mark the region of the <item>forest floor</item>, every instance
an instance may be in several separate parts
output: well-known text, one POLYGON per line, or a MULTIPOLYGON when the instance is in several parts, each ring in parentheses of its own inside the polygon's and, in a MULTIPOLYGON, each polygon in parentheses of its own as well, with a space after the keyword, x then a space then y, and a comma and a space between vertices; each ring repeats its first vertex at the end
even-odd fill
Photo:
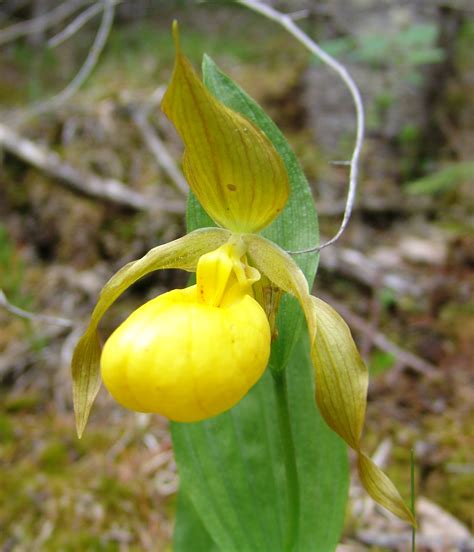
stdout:
MULTIPOLYGON (((474 443, 473 359, 474 355, 474 241, 472 224, 474 209, 472 174, 444 187, 420 179, 429 160, 419 158, 409 175, 386 166, 381 195, 374 194, 374 177, 364 184, 364 173, 373 174, 374 159, 383 166, 384 150, 371 132, 366 145, 361 192, 349 230, 332 252, 323 252, 316 285, 318 294, 333 302, 348 321, 371 371, 365 442, 371 452, 379 451, 388 473, 406 498, 410 496, 410 451, 414 449, 416 485, 420 511, 420 550, 439 552, 462 549, 456 543, 437 548, 436 525, 442 523, 451 543, 467 542, 473 529, 474 443), (418 181, 419 195, 410 194, 411 181, 418 181)), ((184 198, 147 148, 132 115, 169 76, 173 55, 167 21, 141 23, 118 25, 92 78, 67 106, 18 126, 19 132, 57 152, 67 164, 127 183, 139 193, 150 192, 175 206, 175 212, 164 211, 158 216, 76 191, 6 151, 0 169, 0 286, 12 304, 25 310, 85 322, 102 285, 115 270, 154 246, 184 233, 184 198)), ((166 420, 157 416, 135 415, 120 409, 102 389, 83 440, 76 439, 70 394, 69 361, 79 330, 16 317, 0 307, 0 551, 119 551, 167 550, 171 539, 178 482, 166 420)), ((304 123, 306 108, 301 90, 307 58, 283 32, 252 26, 243 40, 238 24, 222 21, 221 33, 209 33, 205 21, 194 27, 184 14, 182 28, 183 48, 197 64, 203 51, 208 53, 269 111, 293 145, 314 190, 323 235, 329 236, 337 229, 346 172, 339 167, 327 168, 328 160, 315 152, 313 129, 304 123), (336 181, 336 193, 321 194, 319 180, 336 181)), ((69 47, 34 54, 31 46, 21 41, 0 51, 0 101, 7 123, 16 109, 52 94, 70 79, 72 67, 84 52, 86 31, 69 47)), ((401 528, 367 501, 354 481, 341 550, 408 550, 401 528)), ((104 327, 105 334, 138 304, 162 291, 185 285, 185 275, 167 271, 139 283, 111 314, 104 327)), ((474 122, 474 65, 471 59, 465 86, 454 74, 452 87, 474 122)), ((180 145, 156 109, 149 117, 175 158, 179 158, 180 145)), ((412 163, 419 145, 398 147, 399 164, 412 163)), ((457 161, 440 137, 439 152, 445 152, 440 167, 457 161)), ((449 130, 460 141, 473 139, 472 127, 449 130)), ((474 46, 474 24, 469 23, 460 39, 474 46)))

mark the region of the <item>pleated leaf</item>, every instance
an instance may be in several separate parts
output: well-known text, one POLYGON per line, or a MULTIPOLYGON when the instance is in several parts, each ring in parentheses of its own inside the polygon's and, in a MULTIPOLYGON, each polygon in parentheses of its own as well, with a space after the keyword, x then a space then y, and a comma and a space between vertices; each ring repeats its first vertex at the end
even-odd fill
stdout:
MULTIPOLYGON (((292 516, 296 516, 296 530, 293 550, 300 552, 311 550, 330 552, 335 549, 341 532, 348 485, 348 470, 346 449, 341 439, 325 425, 315 405, 313 371, 309 357, 308 338, 300 340, 304 317, 296 299, 285 293, 277 317, 278 337, 272 347, 271 368, 243 400, 230 411, 210 420, 195 424, 172 424, 172 434, 181 483, 174 543, 174 552, 246 551, 279 552, 287 549, 292 516), (280 374, 285 370, 285 395, 289 408, 298 479, 298 502, 295 509, 290 508, 290 496, 284 461, 284 442, 278 424, 275 374, 280 374)), ((206 57, 203 64, 205 82, 214 95, 232 109, 241 113, 264 131, 284 161, 292 189, 283 213, 262 234, 286 249, 306 248, 318 242, 317 219, 308 185, 295 157, 282 134, 257 105, 206 57)), ((308 288, 303 279, 313 282, 318 259, 317 255, 302 255, 297 258, 299 268, 298 285, 308 288)), ((189 229, 208 225, 210 219, 192 194, 187 215, 189 229)))
POLYGON ((88 327, 76 346, 73 356, 72 363, 73 397, 76 420, 77 434, 81 437, 87 422, 90 410, 100 387, 100 363, 101 345, 97 330, 99 323, 106 312, 121 294, 134 283, 147 274, 158 269, 177 268, 189 271, 195 270, 199 257, 206 253, 215 249, 227 241, 230 232, 222 229, 211 228, 198 230, 174 241, 154 248, 139 260, 129 263, 117 272, 107 283, 101 291, 98 301, 92 313, 88 327))
POLYGON ((297 515, 295 542, 292 549, 296 552, 333 552, 339 540, 344 517, 348 486, 348 466, 346 450, 338 436, 326 426, 315 405, 313 375, 307 338, 293 348, 285 373, 287 398, 290 411, 299 487, 298 503, 294 512, 290 511, 289 497, 283 460, 284 444, 280 434, 277 416, 277 395, 273 376, 269 370, 245 398, 232 410, 213 419, 195 424, 172 424, 173 443, 180 477, 180 499, 174 538, 173 552, 209 552, 213 550, 224 552, 283 552, 288 550, 287 533, 291 516, 297 515))
POLYGON ((201 204, 213 220, 219 225, 237 232, 251 232, 258 231, 268 225, 282 210, 288 198, 289 188, 287 174, 283 163, 271 142, 261 130, 245 117, 222 104, 203 84, 188 61, 180 51, 177 24, 173 26, 176 51, 176 60, 171 82, 163 99, 162 109, 175 126, 186 147, 183 162, 183 169, 189 184, 201 204))

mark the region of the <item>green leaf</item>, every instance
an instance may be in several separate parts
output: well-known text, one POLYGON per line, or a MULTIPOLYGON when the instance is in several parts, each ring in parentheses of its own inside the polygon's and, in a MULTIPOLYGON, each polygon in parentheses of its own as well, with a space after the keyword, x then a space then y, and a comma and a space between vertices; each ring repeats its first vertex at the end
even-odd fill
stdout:
POLYGON ((474 162, 468 161, 466 162, 459 162, 454 164, 450 164, 433 173, 407 184, 406 188, 409 194, 414 195, 425 195, 442 193, 450 191, 462 184, 469 182, 473 183, 474 179, 474 162))
POLYGON ((181 482, 178 500, 177 512, 173 537, 173 551, 214 552, 219 552, 214 542, 210 536, 202 522, 201 518, 196 511, 189 497, 189 494, 185 491, 181 482))
MULTIPOLYGON (((303 315, 296 299, 287 295, 282 300, 277 319, 279 336, 272 348, 271 368, 243 400, 230 411, 210 420, 194 424, 172 424, 173 441, 182 486, 174 542, 174 552, 201 551, 192 542, 204 543, 202 550, 212 550, 204 534, 215 543, 215 549, 225 552, 279 552, 290 548, 288 534, 294 530, 295 544, 293 550, 303 552, 310 550, 329 552, 335 549, 341 531, 347 494, 348 472, 346 448, 341 439, 328 428, 321 418, 315 405, 313 373, 306 333, 304 339, 300 339, 303 315), (297 478, 296 509, 288 505, 293 501, 285 458, 284 441, 278 419, 276 399, 278 384, 285 377, 283 393, 291 417, 291 435, 297 478), (280 379, 272 377, 279 372, 280 379)), ((318 236, 317 220, 309 187, 294 155, 282 134, 256 103, 214 65, 210 58, 204 58, 205 82, 211 92, 229 107, 241 113, 264 131, 283 159, 289 176, 291 191, 289 200, 282 214, 262 233, 285 249, 298 250, 317 244, 318 236)), ((188 205, 188 226, 190 230, 209 224, 209 218, 192 195, 188 205)), ((318 257, 313 254, 294 257, 310 284, 314 279, 318 257)))
POLYGON ((439 63, 444 60, 446 56, 445 51, 441 48, 426 48, 428 49, 410 52, 409 59, 410 64, 414 66, 429 64, 439 63))
POLYGON ((87 328, 75 347, 72 362, 73 397, 77 432, 80 438, 84 430, 91 408, 100 387, 100 367, 101 345, 97 329, 102 318, 107 311, 123 292, 142 277, 156 270, 170 268, 177 268, 190 271, 195 270, 197 262, 202 255, 217 248, 229 238, 229 232, 222 229, 211 228, 198 230, 171 242, 151 249, 145 256, 136 261, 130 262, 113 275, 102 289, 97 303, 93 311, 87 328))
MULTIPOLYGON (((206 542, 203 535, 204 528, 218 550, 228 552, 280 552, 285 550, 286 530, 291 513, 288 504, 289 498, 285 475, 283 441, 278 427, 275 382, 269 370, 263 378, 239 404, 230 411, 210 420, 195 424, 172 424, 174 448, 179 470, 185 504, 179 503, 174 552, 203 551, 207 549, 185 547, 185 542, 206 542)), ((324 423, 315 405, 314 396, 313 372, 309 358, 307 338, 295 347, 285 374, 287 378, 287 392, 293 437, 299 486, 297 532, 294 550, 300 552, 311 550, 326 552, 334 550, 339 539, 347 496, 348 470, 346 450, 341 441, 324 423)))

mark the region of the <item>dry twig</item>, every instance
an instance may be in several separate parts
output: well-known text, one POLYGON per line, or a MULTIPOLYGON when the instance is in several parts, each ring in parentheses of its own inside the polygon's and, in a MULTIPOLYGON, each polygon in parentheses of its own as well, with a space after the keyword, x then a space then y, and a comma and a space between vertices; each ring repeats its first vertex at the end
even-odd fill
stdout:
POLYGON ((152 107, 161 101, 165 88, 160 86, 155 91, 150 98, 149 102, 144 107, 138 108, 131 108, 131 115, 134 122, 141 134, 145 143, 159 165, 164 170, 180 192, 186 197, 188 193, 188 184, 180 169, 176 165, 175 161, 168 151, 165 145, 159 137, 147 118, 152 107))
POLYGON ((113 23, 115 11, 115 2, 112 0, 103 0, 103 16, 98 31, 84 63, 76 75, 60 93, 46 100, 33 104, 30 109, 23 113, 21 118, 33 116, 50 111, 57 108, 73 96, 85 82, 95 68, 101 53, 105 45, 113 23))
MULTIPOLYGON (((65 28, 49 39, 47 43, 50 48, 56 47, 70 38, 75 34, 92 18, 103 10, 103 5, 99 1, 83 11, 70 22, 65 28)), ((124 0, 112 0, 112 4, 116 5, 122 2, 124 0)))
POLYGON ((349 186, 343 220, 337 233, 329 240, 321 245, 289 253, 296 254, 315 252, 334 244, 344 232, 349 222, 355 200, 358 176, 359 162, 364 136, 365 121, 363 103, 357 86, 345 67, 335 59, 327 53, 295 24, 291 15, 281 13, 265 3, 255 0, 236 0, 237 2, 279 24, 298 40, 301 44, 338 74, 348 88, 354 103, 356 114, 356 133, 355 144, 350 162, 341 162, 350 166, 349 186))
POLYGON ((319 293, 318 295, 334 307, 354 330, 361 332, 370 337, 373 343, 380 349, 395 356, 399 362, 430 378, 436 378, 439 374, 437 368, 429 362, 410 352, 402 348, 390 340, 381 331, 376 331, 363 319, 354 313, 342 303, 327 295, 319 293))
POLYGON ((9 26, 4 29, 0 30, 0 45, 4 44, 26 35, 39 33, 59 23, 71 15, 84 5, 90 2, 90 0, 71 0, 63 3, 55 8, 40 16, 30 20, 20 22, 9 26))
POLYGON ((75 325, 71 320, 60 317, 34 313, 27 311, 16 306, 9 302, 4 292, 0 288, 0 306, 4 308, 10 313, 25 319, 59 326, 65 328, 71 328, 75 325))
POLYGON ((138 210, 151 211, 162 211, 179 214, 183 213, 185 208, 184 202, 178 201, 159 199, 147 197, 128 188, 124 183, 112 178, 102 178, 92 173, 80 170, 64 162, 55 152, 48 150, 32 141, 22 137, 17 133, 0 123, 0 147, 13 154, 28 163, 63 182, 72 188, 86 195, 108 200, 114 203, 138 210))
POLYGON ((333 248, 327 250, 321 255, 320 262, 322 267, 330 271, 337 271, 344 275, 371 287, 383 287, 391 289, 400 295, 409 295, 413 297, 418 297, 424 294, 426 290, 405 273, 385 273, 382 267, 377 263, 362 253, 354 249, 348 248, 333 248))

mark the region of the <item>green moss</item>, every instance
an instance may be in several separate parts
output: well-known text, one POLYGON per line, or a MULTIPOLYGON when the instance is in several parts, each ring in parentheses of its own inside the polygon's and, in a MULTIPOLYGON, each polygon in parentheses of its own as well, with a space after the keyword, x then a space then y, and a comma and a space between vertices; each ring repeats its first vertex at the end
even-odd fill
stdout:
POLYGON ((85 531, 74 535, 63 535, 63 538, 57 539, 49 543, 49 545, 46 549, 52 552, 57 550, 56 546, 59 544, 58 540, 62 541, 61 544, 61 549, 65 552, 81 552, 85 551, 90 552, 118 552, 120 547, 118 542, 110 542, 104 537, 92 535, 85 531))
POLYGON ((434 497, 436 502, 457 518, 469 524, 472 516, 472 509, 474 482, 474 474, 461 474, 447 473, 443 471, 434 473, 430 476, 427 482, 434 497))
POLYGON ((41 401, 40 397, 37 393, 31 392, 33 393, 28 393, 13 395, 6 397, 4 404, 5 411, 12 413, 33 411, 36 410, 41 401))
POLYGON ((11 442, 14 438, 14 429, 12 424, 10 420, 7 416, 0 414, 0 443, 2 444, 11 442))
POLYGON ((379 350, 375 350, 371 355, 369 362, 369 369, 370 375, 374 376, 381 373, 385 372, 391 368, 396 360, 394 355, 389 353, 384 352, 379 350))
POLYGON ((96 491, 97 495, 101 497, 101 502, 110 514, 119 511, 121 508, 121 504, 125 501, 129 501, 132 497, 131 489, 121 483, 116 478, 107 476, 102 476, 97 484, 96 491))
MULTIPOLYGON (((118 88, 117 78, 128 88, 140 86, 147 86, 169 77, 169 71, 174 59, 174 48, 170 29, 159 28, 154 21, 142 21, 136 24, 118 27, 111 33, 106 50, 101 60, 101 67, 91 79, 87 86, 90 88, 106 90, 112 81, 114 90, 118 88)), ((254 60, 258 55, 253 42, 228 32, 224 41, 223 34, 196 30, 188 26, 181 33, 181 41, 182 49, 196 66, 200 65, 202 53, 217 54, 217 57, 227 56, 247 62, 254 60)))
POLYGON ((52 474, 56 474, 67 466, 69 458, 67 448, 65 444, 58 440, 54 440, 48 444, 42 452, 39 459, 39 467, 46 472, 52 474))

